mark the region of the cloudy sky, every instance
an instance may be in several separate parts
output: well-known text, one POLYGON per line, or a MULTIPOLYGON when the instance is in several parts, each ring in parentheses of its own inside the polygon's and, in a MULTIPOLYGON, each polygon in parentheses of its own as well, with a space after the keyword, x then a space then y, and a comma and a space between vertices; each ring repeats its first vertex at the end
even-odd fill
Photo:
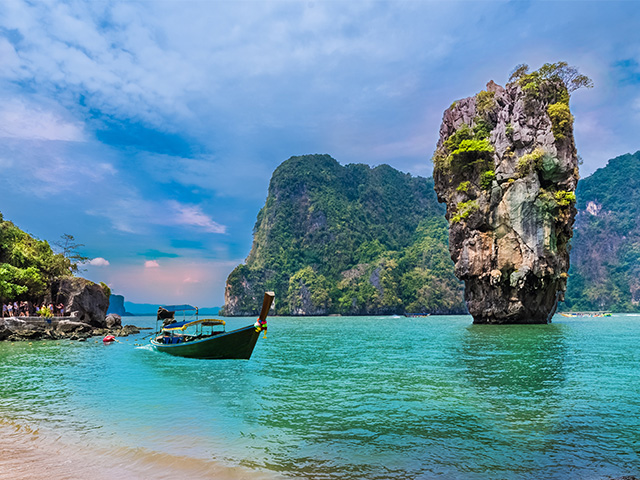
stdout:
POLYGON ((373 165, 384 163, 414 175, 429 176, 443 110, 455 100, 475 94, 491 79, 503 85, 516 65, 525 62, 535 69, 547 62, 566 61, 593 79, 596 88, 574 92, 571 100, 577 145, 584 162, 581 175, 586 176, 615 156, 640 149, 640 2, 554 1, 260 1, 28 2, 1 0, 0 5, 0 210, 6 218, 39 238, 54 241, 65 233, 74 235, 92 261, 82 275, 106 283, 129 301, 154 303, 189 302, 202 306, 222 305, 226 275, 250 252, 254 220, 266 197, 271 171, 292 155, 327 152, 343 164, 358 162, 373 165))

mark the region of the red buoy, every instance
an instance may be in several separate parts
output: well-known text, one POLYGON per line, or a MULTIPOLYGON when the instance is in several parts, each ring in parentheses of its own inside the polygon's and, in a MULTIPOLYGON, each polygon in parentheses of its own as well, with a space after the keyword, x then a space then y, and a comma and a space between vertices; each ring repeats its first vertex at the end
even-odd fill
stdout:
POLYGON ((115 337, 112 335, 108 335, 103 338, 103 343, 107 344, 115 341, 115 337))

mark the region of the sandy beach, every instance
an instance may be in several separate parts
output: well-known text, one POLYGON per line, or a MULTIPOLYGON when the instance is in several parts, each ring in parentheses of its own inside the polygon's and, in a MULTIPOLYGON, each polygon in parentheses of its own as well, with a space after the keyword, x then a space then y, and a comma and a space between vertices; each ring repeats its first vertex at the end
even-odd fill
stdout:
POLYGON ((214 478, 222 480, 263 480, 276 478, 238 468, 228 468, 214 462, 187 457, 162 454, 141 449, 133 449, 123 448, 106 451, 78 443, 68 437, 56 436, 55 432, 44 432, 4 421, 0 426, 0 480, 85 480, 89 478, 96 480, 129 479, 134 480, 151 478, 196 480, 206 478, 214 478))

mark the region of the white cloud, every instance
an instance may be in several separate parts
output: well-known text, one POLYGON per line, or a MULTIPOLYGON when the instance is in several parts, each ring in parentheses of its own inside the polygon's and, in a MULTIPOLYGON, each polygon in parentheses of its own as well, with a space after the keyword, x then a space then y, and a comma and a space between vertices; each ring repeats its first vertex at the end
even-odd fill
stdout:
POLYGON ((226 227, 214 221, 208 216, 202 212, 200 207, 195 205, 185 205, 175 201, 168 202, 169 207, 172 211, 169 221, 177 225, 181 225, 197 227, 201 228, 205 231, 211 233, 226 233, 226 227))
POLYGON ((145 261, 144 266, 146 268, 156 268, 160 267, 159 263, 155 260, 147 260, 149 261, 145 261))
POLYGON ((107 260, 101 257, 97 257, 92 259, 88 262, 89 265, 101 267, 109 266, 110 262, 107 260))
POLYGON ((41 107, 28 106, 23 101, 13 100, 0 104, 0 137, 34 140, 53 140, 79 142, 84 141, 83 125, 78 122, 67 121, 54 112, 45 110, 41 107))
POLYGON ((155 226, 176 227, 187 227, 210 233, 226 234, 226 226, 214 221, 211 217, 203 212, 201 207, 196 205, 188 205, 174 200, 168 201, 157 201, 147 200, 133 187, 118 189, 106 189, 103 193, 102 201, 111 207, 107 209, 89 208, 86 213, 96 216, 102 216, 108 218, 116 230, 123 232, 139 235, 149 234, 155 226))

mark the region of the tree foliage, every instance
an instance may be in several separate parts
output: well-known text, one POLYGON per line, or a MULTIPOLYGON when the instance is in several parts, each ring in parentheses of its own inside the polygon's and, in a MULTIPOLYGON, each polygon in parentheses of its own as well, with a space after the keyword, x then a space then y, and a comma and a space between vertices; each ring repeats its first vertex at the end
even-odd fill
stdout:
POLYGON ((46 241, 39 240, 24 232, 9 221, 5 221, 0 213, 0 301, 17 300, 39 300, 43 297, 50 282, 55 277, 71 275, 72 262, 63 255, 54 253, 46 241))
POLYGON ((585 75, 579 73, 576 67, 569 66, 567 62, 558 62, 556 63, 545 63, 539 70, 529 73, 529 65, 523 64, 517 65, 512 72, 509 79, 510 82, 519 81, 523 86, 532 85, 538 85, 543 81, 561 81, 569 93, 581 88, 593 88, 593 81, 585 75))
MULTIPOLYGON (((633 154, 624 155, 609 161, 607 166, 579 182, 576 192, 578 214, 572 242, 571 265, 565 298, 565 307, 572 310, 581 311, 608 310, 621 312, 640 311, 640 151, 633 154)), ((560 202, 573 202, 574 198, 559 198, 560 202)))

